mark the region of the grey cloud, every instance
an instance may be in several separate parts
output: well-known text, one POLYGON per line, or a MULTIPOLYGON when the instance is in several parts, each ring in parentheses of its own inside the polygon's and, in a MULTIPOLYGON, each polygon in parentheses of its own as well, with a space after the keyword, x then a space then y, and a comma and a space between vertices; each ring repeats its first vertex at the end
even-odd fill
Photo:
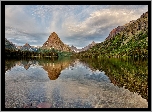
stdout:
POLYGON ((42 33, 41 33, 33 34, 35 33, 31 34, 22 32, 19 34, 5 34, 5 37, 9 39, 14 43, 17 43, 17 45, 22 45, 26 43, 29 43, 31 45, 38 45, 42 46, 44 42, 45 42, 48 37, 48 34, 42 33))

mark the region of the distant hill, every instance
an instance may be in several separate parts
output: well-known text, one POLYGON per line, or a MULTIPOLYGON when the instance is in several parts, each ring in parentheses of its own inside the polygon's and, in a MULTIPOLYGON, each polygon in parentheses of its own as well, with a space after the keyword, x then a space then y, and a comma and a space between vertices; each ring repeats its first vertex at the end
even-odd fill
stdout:
POLYGON ((72 45, 70 48, 73 52, 80 52, 85 51, 91 48, 95 45, 97 44, 93 41, 92 43, 88 45, 81 49, 77 49, 76 47, 72 45))
POLYGON ((76 47, 72 45, 70 48, 73 52, 79 52, 79 51, 76 47))
POLYGON ((80 52, 85 51, 91 48, 97 44, 93 41, 92 43, 85 47, 81 49, 80 48, 80 52))
POLYGON ((42 49, 52 49, 53 48, 60 51, 65 51, 69 52, 72 50, 68 47, 69 46, 63 43, 55 32, 54 32, 52 33, 51 34, 46 42, 43 44, 42 49))
POLYGON ((128 23, 122 26, 119 26, 111 31, 109 34, 109 36, 104 40, 106 41, 97 44, 90 49, 85 52, 81 53, 81 56, 108 56, 113 57, 130 56, 135 56, 148 57, 148 12, 145 12, 136 20, 131 21, 128 23))
POLYGON ((33 46, 29 45, 31 44, 26 43, 25 45, 21 46, 17 46, 19 50, 20 49, 22 51, 32 51, 36 52, 40 47, 41 46, 35 46, 37 47, 33 46))
POLYGON ((10 50, 17 50, 16 45, 9 41, 5 38, 5 49, 10 50))
POLYGON ((27 43, 21 47, 21 51, 30 51, 31 47, 31 46, 27 43))

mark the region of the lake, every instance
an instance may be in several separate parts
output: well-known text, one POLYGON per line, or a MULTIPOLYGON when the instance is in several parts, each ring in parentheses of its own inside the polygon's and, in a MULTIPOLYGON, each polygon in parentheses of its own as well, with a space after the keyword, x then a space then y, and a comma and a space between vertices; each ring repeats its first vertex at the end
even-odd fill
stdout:
POLYGON ((134 59, 130 60, 124 59, 115 59, 111 58, 107 59, 103 58, 99 59, 83 58, 85 59, 76 59, 67 57, 65 58, 40 58, 18 59, 5 59, 5 108, 36 108, 38 104, 45 103, 50 104, 51 108, 148 108, 148 59, 142 59, 138 60, 134 59))

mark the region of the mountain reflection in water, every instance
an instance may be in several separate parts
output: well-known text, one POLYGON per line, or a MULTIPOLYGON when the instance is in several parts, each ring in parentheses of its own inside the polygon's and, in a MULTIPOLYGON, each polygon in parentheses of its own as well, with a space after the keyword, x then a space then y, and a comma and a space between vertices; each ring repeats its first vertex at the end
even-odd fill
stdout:
MULTIPOLYGON (((97 107, 101 108, 102 107, 108 108, 112 107, 116 108, 127 107, 147 107, 147 103, 146 103, 145 99, 148 100, 148 60, 133 60, 107 59, 93 59, 89 58, 79 59, 72 59, 68 57, 66 58, 41 58, 19 59, 5 59, 5 98, 6 108, 14 107, 14 103, 13 103, 15 99, 20 99, 20 102, 30 103, 36 102, 37 104, 43 101, 47 101, 54 104, 54 108, 59 107, 89 107, 87 108, 97 107), (134 92, 135 94, 131 93, 134 92)), ((18 103, 18 107, 22 107, 22 105, 18 103)))
POLYGON ((48 78, 49 76, 50 80, 56 80, 59 76, 60 75, 62 70, 63 70, 69 66, 71 63, 73 61, 67 58, 64 58, 64 60, 62 59, 58 59, 57 57, 53 57, 51 58, 35 58, 27 59, 15 60, 17 59, 10 60, 6 59, 5 62, 5 73, 8 70, 12 70, 10 69, 17 65, 21 66, 25 66, 23 67, 27 70, 29 69, 31 65, 36 66, 36 65, 43 66, 42 68, 48 73, 48 78))
POLYGON ((67 60, 59 61, 54 60, 54 57, 52 61, 52 62, 48 60, 45 64, 45 62, 39 64, 42 65, 44 70, 48 72, 48 76, 50 79, 51 80, 56 80, 59 76, 60 75, 62 70, 63 70, 67 67, 68 67, 71 62, 71 60, 67 60))

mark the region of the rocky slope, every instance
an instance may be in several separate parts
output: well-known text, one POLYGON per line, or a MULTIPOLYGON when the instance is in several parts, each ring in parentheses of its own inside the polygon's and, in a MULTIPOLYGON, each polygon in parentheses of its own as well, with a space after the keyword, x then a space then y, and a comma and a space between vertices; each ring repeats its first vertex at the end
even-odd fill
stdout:
POLYGON ((123 30, 124 28, 124 26, 118 26, 118 27, 113 29, 110 33, 109 35, 106 39, 106 40, 110 39, 115 36, 117 35, 115 34, 117 34, 123 30))
POLYGON ((133 20, 126 24, 122 26, 119 26, 111 31, 109 35, 106 39, 107 40, 112 38, 116 36, 118 33, 123 34, 126 36, 131 36, 136 34, 141 31, 148 31, 148 12, 144 13, 140 16, 141 17, 136 20, 133 20))
POLYGON ((53 48, 57 50, 70 52, 71 50, 67 45, 63 43, 55 32, 51 33, 51 34, 48 39, 43 45, 42 48, 45 49, 49 49, 53 48))

